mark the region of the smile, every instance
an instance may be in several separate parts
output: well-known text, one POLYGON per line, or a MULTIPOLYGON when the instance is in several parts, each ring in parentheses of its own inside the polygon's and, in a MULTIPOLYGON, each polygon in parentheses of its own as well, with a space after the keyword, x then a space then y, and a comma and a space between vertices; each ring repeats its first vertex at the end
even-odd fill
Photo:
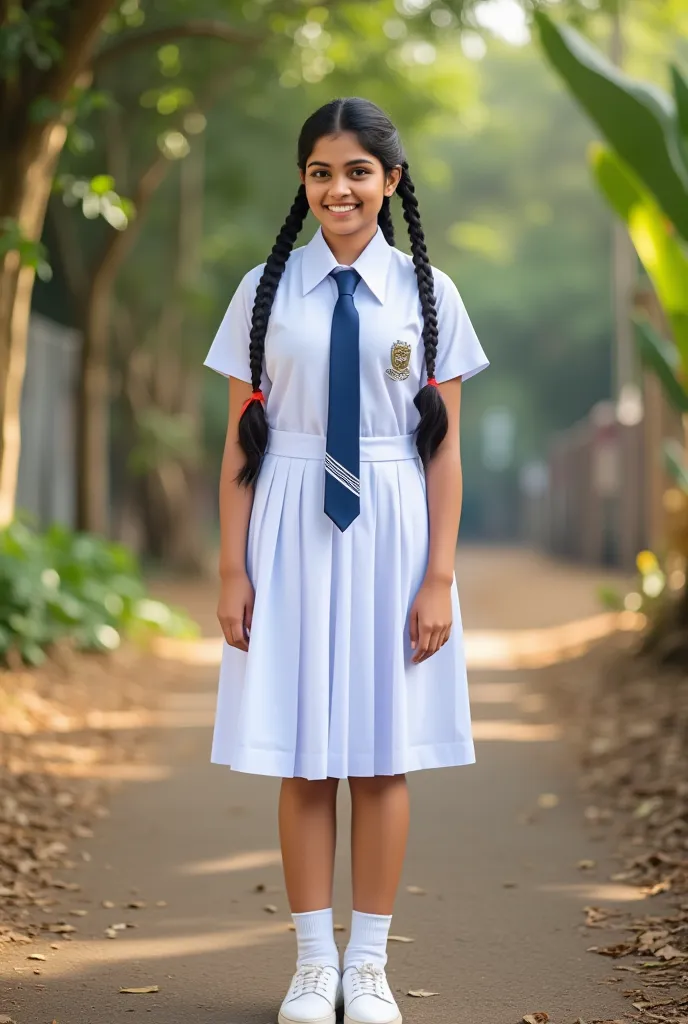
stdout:
POLYGON ((325 207, 331 212, 334 213, 338 213, 342 214, 351 212, 358 207, 361 203, 356 203, 354 204, 346 204, 330 205, 325 207))

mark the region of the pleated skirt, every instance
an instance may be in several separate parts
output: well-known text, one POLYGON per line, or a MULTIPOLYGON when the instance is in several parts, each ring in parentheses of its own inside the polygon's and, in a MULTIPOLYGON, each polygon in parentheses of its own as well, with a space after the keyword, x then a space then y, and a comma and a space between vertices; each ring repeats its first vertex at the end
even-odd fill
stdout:
POLYGON ((314 779, 397 774, 419 769, 468 764, 475 762, 459 602, 455 579, 452 584, 453 625, 449 641, 433 656, 420 664, 412 664, 408 615, 426 570, 428 551, 428 515, 424 473, 411 436, 361 439, 361 502, 359 518, 342 534, 324 514, 324 437, 272 430, 255 491, 247 545, 247 570, 256 592, 248 654, 224 644, 211 755, 211 761, 247 773, 314 779))

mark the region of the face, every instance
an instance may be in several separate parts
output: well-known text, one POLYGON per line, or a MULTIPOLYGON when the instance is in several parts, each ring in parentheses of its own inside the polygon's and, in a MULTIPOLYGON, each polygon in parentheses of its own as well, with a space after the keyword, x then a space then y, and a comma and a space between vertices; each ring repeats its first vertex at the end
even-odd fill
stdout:
POLYGON ((336 135, 325 136, 319 139, 307 161, 305 174, 301 171, 301 179, 305 186, 310 209, 326 231, 333 235, 351 235, 375 225, 384 197, 393 195, 401 176, 401 167, 397 166, 386 175, 380 161, 361 146, 353 133, 345 132, 336 135))

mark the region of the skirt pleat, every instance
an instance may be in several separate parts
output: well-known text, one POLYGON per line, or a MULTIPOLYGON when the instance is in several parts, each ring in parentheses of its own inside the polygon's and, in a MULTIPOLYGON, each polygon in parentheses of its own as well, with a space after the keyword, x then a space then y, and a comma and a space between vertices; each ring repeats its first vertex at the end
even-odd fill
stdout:
POLYGON ((414 666, 409 635, 409 612, 424 576, 428 551, 428 518, 424 473, 417 459, 361 463, 361 513, 348 530, 341 534, 323 513, 324 475, 322 460, 266 454, 256 486, 247 545, 247 569, 256 593, 248 655, 224 643, 211 760, 244 772, 311 779, 398 774, 415 769, 474 763, 459 604, 455 582, 452 586, 453 627, 450 640, 434 657, 414 666))

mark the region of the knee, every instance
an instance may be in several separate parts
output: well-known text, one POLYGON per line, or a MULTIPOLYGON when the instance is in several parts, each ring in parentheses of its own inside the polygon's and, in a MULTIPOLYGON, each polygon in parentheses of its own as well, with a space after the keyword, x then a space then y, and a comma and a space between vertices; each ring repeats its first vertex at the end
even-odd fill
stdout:
POLYGON ((406 778, 405 774, 400 774, 396 775, 385 775, 366 777, 349 777, 348 781, 352 796, 357 794, 366 795, 373 795, 382 793, 397 789, 406 785, 406 778))
POLYGON ((335 778, 312 780, 296 777, 282 779, 282 791, 301 803, 317 803, 321 801, 329 801, 336 794, 339 780, 335 778))

